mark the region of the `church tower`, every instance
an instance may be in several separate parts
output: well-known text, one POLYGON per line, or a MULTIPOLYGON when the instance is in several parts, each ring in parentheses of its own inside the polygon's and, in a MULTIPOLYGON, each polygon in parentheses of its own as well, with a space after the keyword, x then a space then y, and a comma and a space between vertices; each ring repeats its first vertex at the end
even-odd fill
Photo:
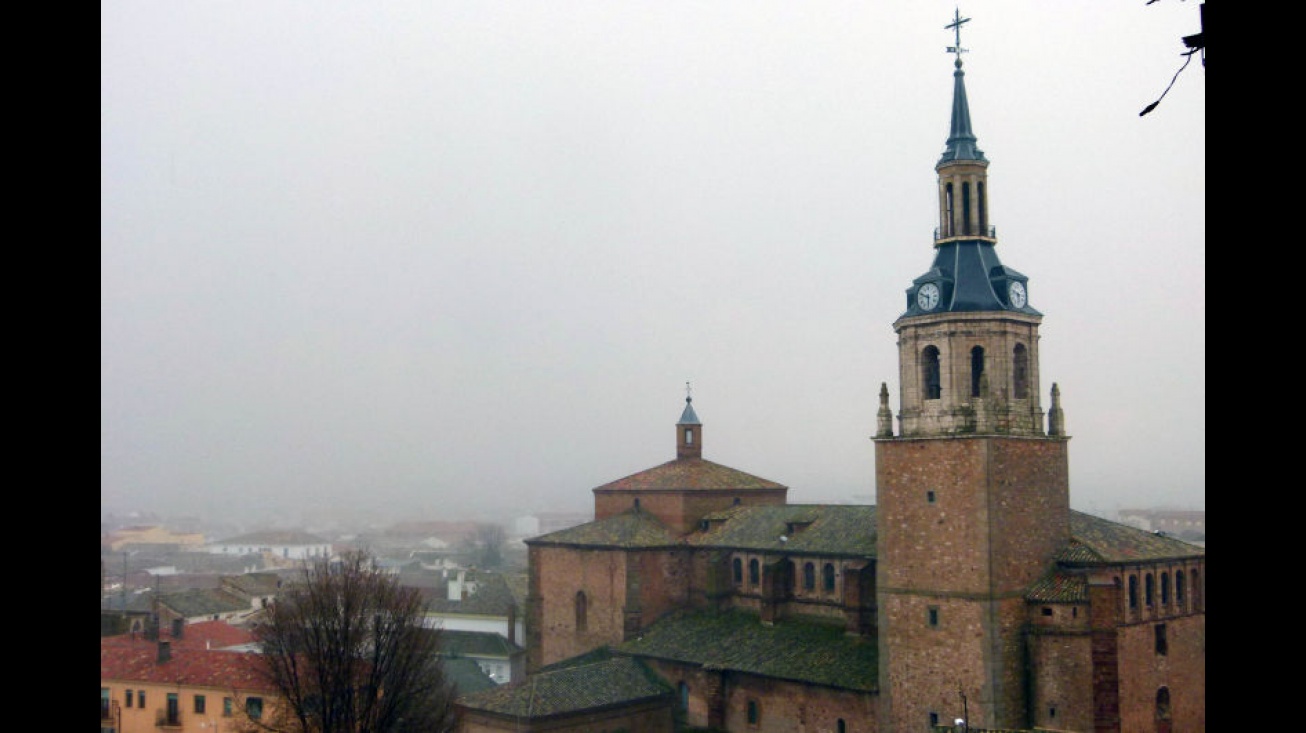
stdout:
POLYGON ((883 730, 926 731, 931 721, 946 723, 965 716, 972 727, 1024 728, 1028 718, 1028 684, 1022 628, 1025 620, 1024 591, 1045 573, 1070 536, 1067 446, 1056 386, 1047 428, 1039 399, 1038 329, 1043 315, 1030 305, 1029 278, 999 261, 995 228, 989 217, 988 162, 972 129, 961 58, 960 29, 967 20, 957 14, 947 28, 956 31, 955 63, 950 129, 944 153, 935 167, 938 177, 938 228, 933 232, 933 264, 906 289, 906 309, 893 324, 899 344, 899 431, 895 436, 887 389, 882 386, 876 440, 878 606, 883 730))

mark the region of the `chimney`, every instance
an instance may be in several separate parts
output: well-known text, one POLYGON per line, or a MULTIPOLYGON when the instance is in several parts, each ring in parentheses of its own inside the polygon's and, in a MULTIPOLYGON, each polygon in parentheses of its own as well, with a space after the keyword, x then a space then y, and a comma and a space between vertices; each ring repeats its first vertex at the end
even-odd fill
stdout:
POLYGON ((158 643, 158 663, 164 663, 170 660, 171 655, 170 650, 171 642, 164 640, 160 640, 158 643))
POLYGON ((515 627, 516 607, 515 603, 509 603, 507 610, 507 621, 508 631, 507 638, 510 644, 516 644, 515 633, 515 627))

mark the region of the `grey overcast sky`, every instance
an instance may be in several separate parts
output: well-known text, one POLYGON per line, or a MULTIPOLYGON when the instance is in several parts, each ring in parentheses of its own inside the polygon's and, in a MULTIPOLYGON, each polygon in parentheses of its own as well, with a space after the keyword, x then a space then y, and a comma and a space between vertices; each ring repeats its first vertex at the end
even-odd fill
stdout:
MULTIPOLYGON (((148 511, 310 525, 330 519, 458 518, 590 509, 594 487, 671 459, 687 380, 704 427, 705 458, 791 486, 790 502, 874 501, 874 424, 881 381, 899 409, 895 321, 911 281, 930 266, 937 214, 935 165, 945 146, 953 84, 953 2, 475 0, 128 2, 101 3, 101 512, 148 511)), ((1137 114, 1161 95, 1184 61, 1181 37, 1201 30, 1198 1, 985 0, 960 7, 967 90, 977 143, 989 159, 990 210, 1002 262, 1029 276, 1029 303, 1041 311, 1041 401, 1059 383, 1070 441, 1071 505, 1104 516, 1135 506, 1205 507, 1205 68, 1195 56, 1153 113, 1137 114)))

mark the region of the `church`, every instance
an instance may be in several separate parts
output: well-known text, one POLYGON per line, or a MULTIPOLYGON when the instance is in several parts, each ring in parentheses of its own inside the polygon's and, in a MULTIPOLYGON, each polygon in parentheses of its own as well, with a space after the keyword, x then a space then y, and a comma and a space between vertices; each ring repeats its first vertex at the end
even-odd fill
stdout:
POLYGON ((875 440, 876 505, 790 505, 784 485, 707 459, 705 426, 689 396, 675 425, 675 459, 594 488, 595 521, 528 539, 527 680, 462 698, 465 730, 922 732, 938 730, 1205 731, 1205 576, 1203 547, 1071 510, 1066 425, 1056 383, 1044 408, 1039 363, 1040 313, 1029 278, 1001 261, 988 211, 987 160, 972 129, 959 49, 954 66, 950 133, 938 164, 938 217, 931 263, 906 289, 904 309, 894 322, 899 358, 897 424, 886 385, 881 384, 875 440))

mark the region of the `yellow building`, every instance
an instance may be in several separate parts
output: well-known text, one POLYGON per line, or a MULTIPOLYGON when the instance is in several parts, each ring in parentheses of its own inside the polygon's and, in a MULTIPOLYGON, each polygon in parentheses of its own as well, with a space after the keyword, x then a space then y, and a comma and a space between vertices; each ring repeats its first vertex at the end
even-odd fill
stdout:
POLYGON ((273 716, 280 697, 259 678, 258 670, 259 657, 252 650, 251 632, 220 622, 207 622, 190 625, 179 624, 150 640, 140 633, 101 638, 101 733, 226 733, 244 729, 255 719, 273 716))
POLYGON ((178 547, 197 548, 205 544, 203 533, 179 533, 173 532, 159 525, 126 527, 114 531, 108 539, 107 545, 111 551, 117 552, 128 546, 149 545, 174 546, 178 547))

